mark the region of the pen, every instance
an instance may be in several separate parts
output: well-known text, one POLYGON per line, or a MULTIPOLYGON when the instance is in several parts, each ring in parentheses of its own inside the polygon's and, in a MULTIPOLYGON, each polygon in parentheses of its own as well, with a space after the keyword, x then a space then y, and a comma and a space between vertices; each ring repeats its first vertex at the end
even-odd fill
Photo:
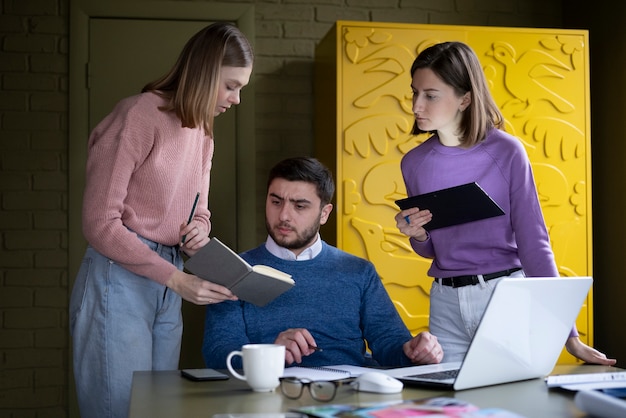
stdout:
POLYGON ((317 351, 323 351, 323 349, 316 346, 313 346, 309 344, 309 348, 314 350, 317 351))
MULTIPOLYGON (((188 224, 192 221, 193 217, 194 216, 198 201, 200 196, 200 192, 199 191, 196 195, 188 220, 187 224, 188 224)), ((186 233, 182 238, 182 244, 184 244, 186 239, 186 233)))

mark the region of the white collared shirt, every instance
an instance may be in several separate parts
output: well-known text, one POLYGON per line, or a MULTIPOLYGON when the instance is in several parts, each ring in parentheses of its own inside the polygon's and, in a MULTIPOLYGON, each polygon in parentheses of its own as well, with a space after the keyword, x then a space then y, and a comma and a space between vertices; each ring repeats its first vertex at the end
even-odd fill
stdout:
POLYGON ((266 242, 266 249, 273 255, 284 260, 299 261, 311 260, 317 256, 322 250, 322 242, 318 233, 314 243, 304 250, 297 256, 290 250, 280 246, 268 235, 266 242))

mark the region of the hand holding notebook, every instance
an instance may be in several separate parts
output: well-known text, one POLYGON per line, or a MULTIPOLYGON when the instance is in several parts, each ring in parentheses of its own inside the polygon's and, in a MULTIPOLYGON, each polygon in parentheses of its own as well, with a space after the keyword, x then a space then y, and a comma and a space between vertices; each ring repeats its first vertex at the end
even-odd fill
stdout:
POLYGON ((268 266, 257 265, 251 266, 236 253, 213 236, 208 244, 203 247, 193 256, 185 262, 185 268, 192 273, 201 278, 224 286, 231 290, 239 299, 261 306, 265 305, 294 286, 295 282, 290 275, 268 266))

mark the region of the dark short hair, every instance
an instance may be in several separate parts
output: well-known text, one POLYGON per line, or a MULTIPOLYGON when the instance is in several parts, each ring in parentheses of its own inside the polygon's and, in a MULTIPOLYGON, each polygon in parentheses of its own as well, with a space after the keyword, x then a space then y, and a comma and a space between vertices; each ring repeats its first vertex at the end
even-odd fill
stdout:
POLYGON ((296 157, 283 160, 278 163, 270 170, 267 185, 268 189, 274 179, 279 178, 291 181, 301 181, 314 184, 322 205, 325 205, 331 202, 335 191, 334 179, 330 170, 316 159, 311 157, 296 157))
MULTIPOLYGON (((494 127, 502 129, 504 124, 503 117, 490 93, 483 69, 474 51, 467 45, 461 42, 443 42, 429 47, 422 51, 413 62, 410 73, 412 78, 416 70, 427 68, 431 70, 445 83, 453 88, 459 97, 469 92, 471 96, 471 102, 469 106, 463 113, 460 128, 460 134, 464 145, 470 146, 484 139, 488 130, 494 127)), ((414 122, 413 134, 423 133, 414 122)))

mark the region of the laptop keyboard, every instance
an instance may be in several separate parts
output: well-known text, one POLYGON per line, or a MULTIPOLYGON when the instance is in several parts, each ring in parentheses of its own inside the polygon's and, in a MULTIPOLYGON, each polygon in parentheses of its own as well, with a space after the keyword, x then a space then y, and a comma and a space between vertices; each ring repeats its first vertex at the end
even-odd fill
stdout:
POLYGON ((443 380, 450 379, 454 379, 458 375, 459 369, 450 370, 428 373, 414 375, 409 377, 422 379, 443 380))

